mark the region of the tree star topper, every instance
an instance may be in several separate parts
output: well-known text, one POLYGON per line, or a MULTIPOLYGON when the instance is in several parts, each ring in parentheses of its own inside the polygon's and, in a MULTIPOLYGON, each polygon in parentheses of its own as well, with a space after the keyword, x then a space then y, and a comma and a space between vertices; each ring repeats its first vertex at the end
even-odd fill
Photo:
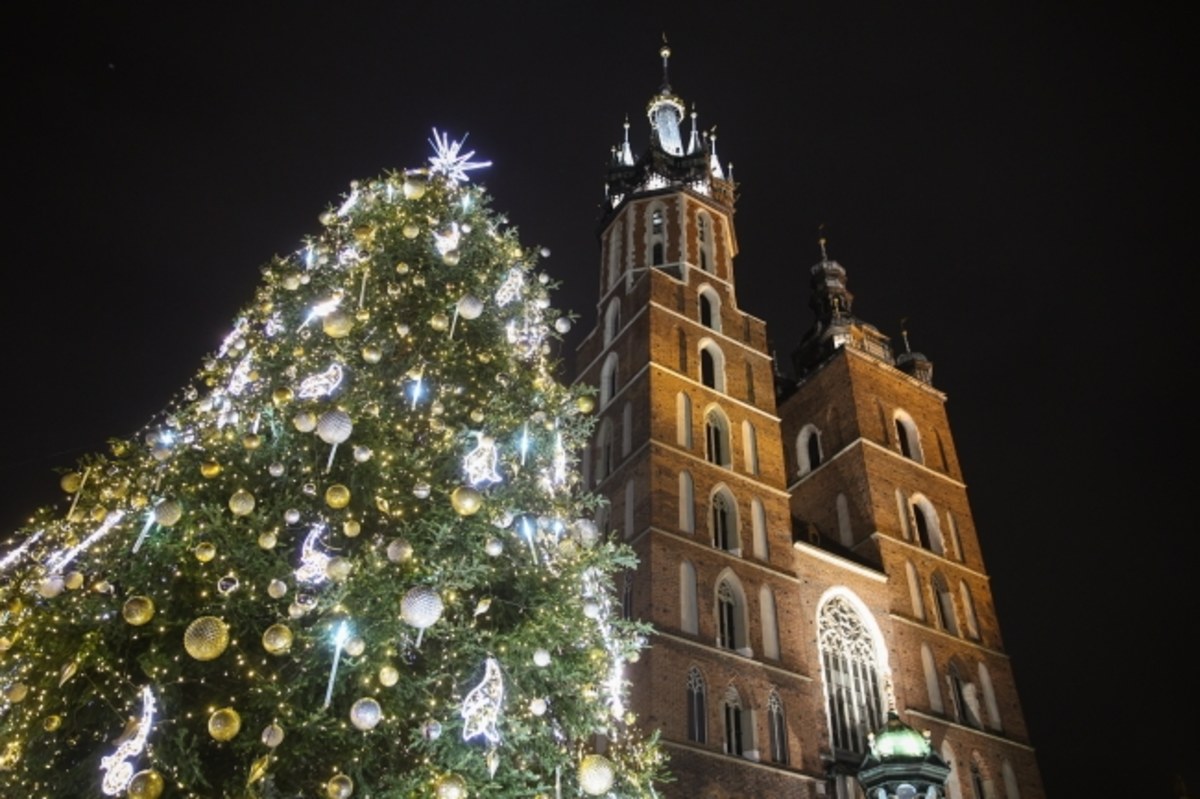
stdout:
POLYGON ((473 162, 469 160, 476 154, 473 150, 462 154, 461 150, 466 140, 466 135, 460 140, 450 141, 448 134, 441 133, 433 127, 433 138, 428 141, 434 149, 434 155, 429 160, 431 173, 444 175, 452 187, 469 180, 466 172, 491 166, 492 162, 473 162))

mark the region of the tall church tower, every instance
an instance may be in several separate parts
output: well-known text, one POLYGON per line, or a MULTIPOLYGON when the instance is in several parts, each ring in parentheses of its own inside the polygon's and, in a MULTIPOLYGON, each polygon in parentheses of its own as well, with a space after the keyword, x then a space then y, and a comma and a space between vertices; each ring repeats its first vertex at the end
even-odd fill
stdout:
POLYGON ((854 317, 844 269, 824 254, 811 271, 815 325, 793 355, 799 380, 786 382, 775 373, 764 322, 738 306, 735 276, 734 183, 717 159, 715 136, 704 134, 668 82, 669 48, 662 47, 663 83, 647 105, 650 145, 635 157, 627 121, 623 142, 613 150, 599 235, 601 260, 597 326, 578 347, 578 380, 599 387, 597 433, 584 458, 584 479, 609 501, 601 513, 603 525, 635 548, 640 564, 623 585, 625 612, 655 625, 652 644, 630 671, 631 699, 643 727, 660 730, 675 778, 664 794, 681 798, 861 796, 856 775, 871 749, 872 733, 901 723, 930 733, 931 759, 951 766, 944 794, 963 799, 1041 799, 1043 792, 998 627, 941 393, 931 385, 932 365, 917 353, 894 356, 887 336, 854 317))

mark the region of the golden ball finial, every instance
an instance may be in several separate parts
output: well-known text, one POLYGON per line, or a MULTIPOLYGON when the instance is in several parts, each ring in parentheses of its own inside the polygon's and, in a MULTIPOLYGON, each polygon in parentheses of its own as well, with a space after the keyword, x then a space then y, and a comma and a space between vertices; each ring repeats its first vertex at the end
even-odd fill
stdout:
POLYGON ((670 58, 671 52, 669 46, 664 43, 660 49, 660 56, 664 59, 670 58))

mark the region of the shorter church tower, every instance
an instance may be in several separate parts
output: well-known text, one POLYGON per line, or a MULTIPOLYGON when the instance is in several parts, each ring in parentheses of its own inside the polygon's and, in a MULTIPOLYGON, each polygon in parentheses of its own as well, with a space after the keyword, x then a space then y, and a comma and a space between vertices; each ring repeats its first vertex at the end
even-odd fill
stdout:
POLYGON ((628 122, 611 158, 601 221, 598 322, 577 351, 578 380, 599 387, 596 435, 584 458, 584 479, 608 501, 600 513, 602 526, 634 547, 640 563, 622 585, 625 612, 655 625, 653 643, 630 672, 633 706, 643 726, 661 731, 675 781, 663 787, 669 798, 862 796, 857 774, 870 750, 870 736, 892 718, 931 731, 930 746, 951 768, 945 791, 957 799, 1039 799, 1043 794, 999 632, 941 394, 931 386, 932 365, 914 352, 895 357, 887 336, 853 316, 845 270, 824 253, 811 271, 813 328, 794 352, 797 381, 779 379, 764 323, 739 305, 735 277, 734 182, 717 158, 715 135, 702 131, 668 81, 669 48, 662 47, 663 81, 646 108, 649 144, 636 155, 628 122))

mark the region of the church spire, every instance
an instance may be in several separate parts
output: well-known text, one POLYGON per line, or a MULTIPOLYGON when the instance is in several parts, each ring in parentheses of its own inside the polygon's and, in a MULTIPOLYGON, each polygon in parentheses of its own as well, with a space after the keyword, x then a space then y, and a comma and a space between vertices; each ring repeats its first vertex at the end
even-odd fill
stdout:
POLYGON ((669 155, 680 156, 684 155, 684 151, 680 126, 685 110, 682 100, 672 92, 668 78, 668 64, 671 51, 664 37, 664 43, 660 49, 663 65, 663 81, 658 93, 652 98, 647 108, 647 113, 651 127, 653 144, 669 155))

